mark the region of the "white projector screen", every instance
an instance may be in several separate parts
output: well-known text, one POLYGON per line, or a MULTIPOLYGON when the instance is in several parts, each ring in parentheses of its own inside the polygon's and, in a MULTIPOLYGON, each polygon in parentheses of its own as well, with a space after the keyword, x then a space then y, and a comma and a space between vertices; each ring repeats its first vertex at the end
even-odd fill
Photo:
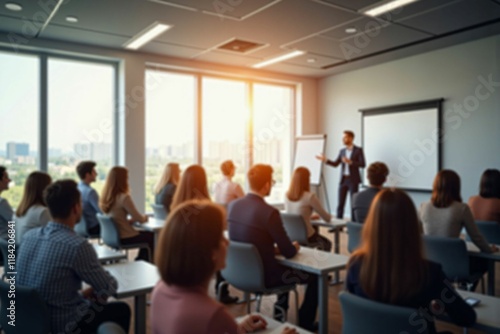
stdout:
POLYGON ((305 167, 309 169, 310 173, 310 184, 316 186, 320 184, 322 162, 314 157, 319 154, 324 154, 326 139, 326 134, 319 135, 313 135, 298 137, 296 138, 295 153, 293 168, 294 171, 298 167, 305 167))
MULTIPOLYGON (((441 100, 435 100, 402 105, 359 110, 362 114, 363 144, 367 167, 372 163, 378 161, 383 162, 388 166, 390 173, 385 186, 395 187, 411 191, 431 191, 434 177, 441 168, 441 100)), ((364 185, 368 186, 368 180, 364 177, 364 185)))

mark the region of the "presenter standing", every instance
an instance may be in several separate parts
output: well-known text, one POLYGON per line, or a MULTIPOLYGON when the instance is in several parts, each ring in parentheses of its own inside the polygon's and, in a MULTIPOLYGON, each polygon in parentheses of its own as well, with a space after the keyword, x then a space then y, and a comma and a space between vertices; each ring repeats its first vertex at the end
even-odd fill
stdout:
POLYGON ((339 195, 337 211, 337 218, 343 218, 345 200, 348 192, 350 192, 351 200, 351 207, 352 205, 352 195, 358 192, 358 188, 361 181, 359 168, 365 168, 365 160, 362 148, 354 145, 353 143, 354 137, 354 132, 345 129, 343 137, 343 144, 346 146, 340 150, 337 158, 333 161, 328 159, 322 154, 316 156, 316 158, 331 166, 336 167, 341 163, 341 173, 339 187, 339 195))

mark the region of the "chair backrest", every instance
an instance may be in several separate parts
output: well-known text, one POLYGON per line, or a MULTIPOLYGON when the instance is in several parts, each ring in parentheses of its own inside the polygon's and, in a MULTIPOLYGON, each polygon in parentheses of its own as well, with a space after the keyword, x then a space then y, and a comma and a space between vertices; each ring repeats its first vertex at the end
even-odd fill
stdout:
POLYGON ((82 215, 80 222, 79 220, 79 222, 74 226, 74 231, 79 235, 85 238, 88 238, 89 236, 86 222, 82 215))
POLYGON ((114 249, 120 249, 121 245, 119 233, 115 223, 114 222, 111 217, 101 214, 96 214, 98 220, 100 225, 101 237, 103 243, 114 249))
POLYGON ((470 276, 469 271, 469 258, 464 240, 458 238, 454 238, 424 235, 423 237, 424 247, 427 259, 441 264, 443 271, 448 279, 455 281, 467 280, 470 276))
POLYGON ((286 213, 280 213, 284 228, 291 241, 296 241, 300 244, 306 246, 308 245, 307 231, 304 219, 301 215, 286 213))
POLYGON ((392 334, 409 333, 420 333, 418 334, 428 333, 426 321, 422 322, 421 319, 425 319, 416 309, 386 304, 374 301, 354 295, 343 290, 339 295, 342 311, 343 322, 342 323, 342 333, 345 334, 357 333, 355 334, 376 333, 392 334))
POLYGON ((153 207, 154 216, 155 218, 160 219, 166 219, 166 218, 168 214, 163 205, 159 204, 151 204, 152 209, 153 207))
POLYGON ((228 248, 226 259, 226 267, 221 272, 225 280, 231 285, 240 290, 250 292, 257 292, 265 289, 264 270, 263 264, 259 253, 257 249, 253 244, 230 241, 228 248))
POLYGON ((345 225, 347 226, 348 240, 348 251, 351 253, 357 248, 360 246, 361 242, 361 235, 362 229, 364 225, 360 223, 354 222, 349 222, 345 225))
POLYGON ((11 312, 7 308, 10 304, 11 300, 8 295, 10 284, 0 280, 0 298, 1 302, 0 315, 0 323, 6 334, 16 333, 45 334, 50 333, 50 317, 48 309, 45 303, 41 298, 35 289, 16 284, 15 289, 15 327, 8 324, 12 320, 8 317, 11 312))
MULTIPOLYGON (((500 244, 500 223, 493 221, 477 221, 475 222, 480 232, 485 238, 488 242, 489 243, 496 244, 500 244)), ((469 241, 471 240, 469 235, 467 233, 466 235, 466 240, 469 241)))
POLYGON ((126 334, 124 330, 118 324, 111 322, 104 322, 99 326, 97 330, 97 334, 126 334))

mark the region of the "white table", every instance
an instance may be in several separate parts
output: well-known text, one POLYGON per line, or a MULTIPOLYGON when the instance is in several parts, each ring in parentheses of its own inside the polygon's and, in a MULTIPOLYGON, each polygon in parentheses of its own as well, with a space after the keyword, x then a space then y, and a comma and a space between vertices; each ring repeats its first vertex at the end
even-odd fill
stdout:
POLYGON ((94 244, 92 244, 92 245, 96 252, 98 259, 101 264, 105 264, 109 262, 116 262, 127 258, 127 254, 124 252, 115 250, 108 247, 104 245, 94 244))
POLYGON ((144 261, 134 261, 132 262, 125 262, 104 266, 104 268, 110 272, 118 281, 118 290, 115 297, 119 299, 123 298, 134 297, 135 321, 135 334, 146 334, 146 297, 147 293, 151 292, 156 284, 160 279, 156 266, 144 261))
MULTIPOLYGON (((488 260, 488 284, 487 291, 488 295, 495 296, 495 262, 500 262, 500 251, 493 253, 485 253, 480 251, 478 247, 471 242, 466 242, 468 253, 470 257, 481 258, 488 260)), ((500 249, 500 245, 496 246, 500 249)), ((499 313, 500 315, 500 310, 499 313)))
MULTIPOLYGON (((263 317, 266 321, 267 325, 266 329, 259 331, 258 331, 254 333, 261 334, 280 334, 285 327, 294 328, 295 328, 298 333, 301 334, 312 334, 312 333, 301 328, 293 324, 287 322, 283 323, 275 320, 265 315, 257 313, 252 313, 254 314, 258 314, 263 317)), ((236 322, 240 323, 245 316, 241 316, 236 318, 236 322)))
POLYGON ((472 327, 490 333, 500 333, 500 298, 485 295, 461 290, 456 290, 463 298, 470 297, 478 299, 481 301, 479 304, 474 307, 477 315, 477 319, 476 324, 472 327))
POLYGON ((285 258, 281 255, 276 256, 276 258, 280 264, 292 268, 301 270, 318 276, 318 293, 319 315, 319 333, 324 334, 328 334, 328 274, 333 271, 343 269, 345 268, 349 258, 348 256, 336 254, 305 247, 301 247, 300 251, 295 257, 288 259, 285 258))

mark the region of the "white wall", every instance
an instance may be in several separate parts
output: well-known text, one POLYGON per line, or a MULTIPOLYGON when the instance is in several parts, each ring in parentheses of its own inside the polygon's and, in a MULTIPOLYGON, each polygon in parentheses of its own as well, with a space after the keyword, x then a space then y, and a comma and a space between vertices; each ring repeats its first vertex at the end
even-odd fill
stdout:
MULTIPOLYGON (((341 138, 343 129, 352 129, 358 136, 354 142, 361 144, 361 116, 358 109, 421 101, 444 97, 443 112, 443 126, 445 133, 443 148, 443 168, 452 169, 458 172, 462 180, 462 196, 465 201, 472 195, 477 193, 480 175, 487 168, 500 168, 500 35, 467 43, 325 78, 318 83, 318 131, 328 133, 327 155, 334 158, 341 147, 341 138), (488 85, 483 82, 494 81, 488 85)), ((336 209, 339 170, 326 167, 324 171, 332 211, 336 209)), ((429 199, 430 194, 412 193, 411 195, 417 205, 429 199)))
POLYGON ((119 148, 120 154, 118 164, 127 166, 130 172, 130 183, 133 198, 139 209, 144 210, 145 192, 144 188, 145 172, 145 111, 143 95, 144 85, 144 75, 146 63, 160 64, 185 70, 206 71, 214 73, 236 75, 242 78, 253 78, 296 85, 298 89, 297 108, 298 112, 296 134, 309 134, 315 132, 317 121, 317 79, 272 73, 244 68, 238 68, 183 59, 166 57, 157 55, 102 48, 51 40, 35 39, 30 40, 20 46, 13 46, 9 40, 7 34, 0 33, 0 47, 4 47, 6 51, 15 51, 16 47, 29 50, 62 53, 86 57, 94 57, 110 59, 114 59, 120 62, 120 87, 119 91, 120 99, 116 105, 120 105, 119 116, 120 139, 119 148))

